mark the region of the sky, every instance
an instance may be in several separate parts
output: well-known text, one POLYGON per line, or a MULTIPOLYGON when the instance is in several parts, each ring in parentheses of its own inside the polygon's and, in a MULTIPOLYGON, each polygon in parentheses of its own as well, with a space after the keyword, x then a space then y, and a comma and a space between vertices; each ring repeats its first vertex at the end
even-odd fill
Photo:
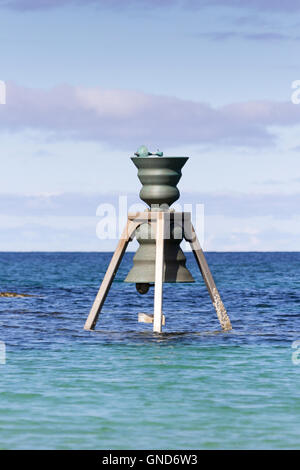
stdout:
POLYGON ((297 94, 300 99, 300 82, 294 90, 291 85, 300 79, 300 1, 266 0, 75 0, 0 0, 0 79, 6 83, 6 104, 0 104, 0 251, 98 251, 115 249, 117 239, 100 239, 98 230, 102 204, 113 204, 119 214, 119 197, 128 196, 129 205, 139 202, 140 184, 130 158, 141 144, 147 145, 151 151, 162 150, 165 155, 189 156, 179 187, 181 194, 180 203, 203 204, 204 210, 201 230, 204 249, 211 251, 300 251, 300 105, 291 98, 297 94))

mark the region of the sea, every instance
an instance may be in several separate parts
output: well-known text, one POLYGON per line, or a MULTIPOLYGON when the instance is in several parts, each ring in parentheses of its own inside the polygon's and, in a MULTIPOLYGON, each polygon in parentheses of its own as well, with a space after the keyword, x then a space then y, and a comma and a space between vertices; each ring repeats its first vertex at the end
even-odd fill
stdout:
POLYGON ((133 253, 126 253, 106 300, 95 331, 84 331, 84 324, 111 257, 112 253, 48 252, 18 253, 2 252, 0 256, 0 290, 31 295, 27 297, 12 298, 0 297, 0 449, 264 449, 300 449, 300 252, 208 252, 206 257, 234 329, 225 333, 221 330, 211 301, 192 254, 187 252, 187 265, 197 282, 191 284, 164 284, 163 305, 166 323, 162 334, 153 333, 151 324, 138 323, 138 312, 153 313, 153 288, 145 295, 139 295, 134 285, 123 282, 132 264, 133 253))

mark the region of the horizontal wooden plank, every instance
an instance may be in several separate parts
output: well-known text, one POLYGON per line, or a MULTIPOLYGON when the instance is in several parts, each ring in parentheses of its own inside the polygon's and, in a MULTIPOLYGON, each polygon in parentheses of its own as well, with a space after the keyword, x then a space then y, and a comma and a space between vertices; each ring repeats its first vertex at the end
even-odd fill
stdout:
MULTIPOLYGON (((153 314, 149 314, 140 312, 139 314, 138 312, 138 322, 149 323, 153 323, 154 319, 154 315, 153 314)), ((165 323, 165 315, 162 315, 162 324, 164 327, 165 323)))

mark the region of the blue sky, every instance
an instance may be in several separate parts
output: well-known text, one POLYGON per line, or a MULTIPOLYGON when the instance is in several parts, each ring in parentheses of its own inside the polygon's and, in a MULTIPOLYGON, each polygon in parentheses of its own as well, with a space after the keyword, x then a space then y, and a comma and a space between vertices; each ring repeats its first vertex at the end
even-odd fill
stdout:
POLYGON ((118 195, 130 194, 130 200, 138 202, 139 185, 135 169, 129 158, 141 143, 154 150, 160 148, 165 154, 190 156, 180 183, 181 201, 205 204, 205 229, 204 248, 210 250, 300 250, 300 164, 300 106, 291 102, 292 82, 300 79, 299 53, 300 47, 300 4, 296 1, 188 0, 74 1, 0 0, 0 79, 7 83, 7 105, 0 105, 0 158, 1 162, 0 195, 0 250, 111 250, 117 242, 100 240, 96 236, 97 206, 103 202, 116 201, 118 195))

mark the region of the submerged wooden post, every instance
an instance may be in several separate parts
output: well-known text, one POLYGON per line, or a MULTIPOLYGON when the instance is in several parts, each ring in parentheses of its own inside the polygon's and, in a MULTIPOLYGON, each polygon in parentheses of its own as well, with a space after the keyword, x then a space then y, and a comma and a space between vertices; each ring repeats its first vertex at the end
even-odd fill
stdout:
POLYGON ((194 255, 199 268, 207 288, 218 317, 221 326, 223 330, 231 330, 232 328, 231 323, 226 310, 216 286, 213 277, 209 268, 204 254, 199 241, 197 237, 196 233, 192 224, 191 223, 187 230, 187 241, 189 241, 194 255))
POLYGON ((155 281, 154 304, 154 310, 153 331, 158 333, 162 333, 162 305, 163 287, 164 265, 164 240, 165 222, 164 213, 160 212, 157 217, 156 228, 156 250, 155 273, 155 281))
POLYGON ((94 329, 96 324, 103 305, 114 278, 122 259, 125 252, 128 244, 134 232, 138 226, 142 222, 138 221, 129 221, 128 219, 126 226, 116 249, 114 253, 108 268, 102 282, 84 327, 85 330, 90 330, 94 329))

